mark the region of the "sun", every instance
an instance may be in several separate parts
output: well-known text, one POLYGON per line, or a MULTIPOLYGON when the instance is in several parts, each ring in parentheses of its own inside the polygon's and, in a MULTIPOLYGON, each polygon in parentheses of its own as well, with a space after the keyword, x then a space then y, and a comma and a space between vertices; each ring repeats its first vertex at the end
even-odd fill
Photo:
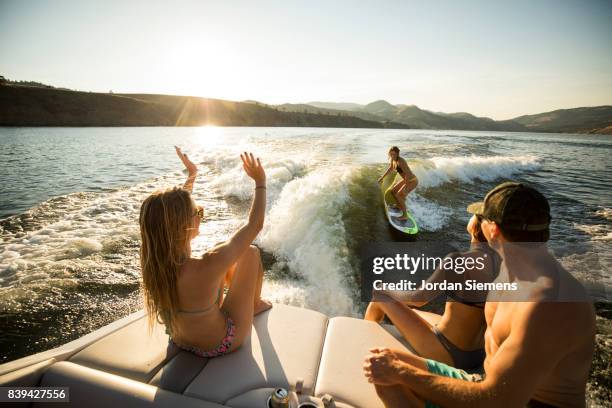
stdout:
POLYGON ((219 127, 211 124, 205 125, 194 128, 195 132, 195 139, 199 144, 207 146, 215 146, 224 144, 225 140, 225 132, 223 127, 219 127))

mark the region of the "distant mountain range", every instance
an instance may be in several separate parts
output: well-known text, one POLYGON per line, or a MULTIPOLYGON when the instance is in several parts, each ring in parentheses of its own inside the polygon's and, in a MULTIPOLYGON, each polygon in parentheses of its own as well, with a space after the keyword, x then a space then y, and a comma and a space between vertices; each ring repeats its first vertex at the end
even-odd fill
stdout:
POLYGON ((279 105, 279 108, 286 110, 302 110, 306 109, 310 112, 315 113, 344 111, 361 118, 374 121, 390 121, 402 124, 411 128, 434 129, 481 130, 524 131, 574 133, 599 133, 612 134, 612 106, 585 107, 569 109, 563 109, 539 114, 522 116, 509 120, 498 121, 485 117, 478 117, 466 112, 450 113, 434 112, 421 109, 414 105, 393 105, 383 100, 379 100, 366 105, 350 103, 316 102, 310 102, 306 104, 295 105, 289 104, 279 105))
POLYGON ((253 101, 238 102, 198 97, 148 94, 121 94, 82 92, 37 85, 33 82, 24 83, 0 83, 0 126, 198 126, 208 124, 223 126, 292 126, 315 127, 394 128, 552 132, 612 134, 612 106, 586 107, 559 110, 500 121, 463 112, 455 113, 432 112, 413 105, 393 105, 382 99, 365 105, 353 103, 311 102, 304 104, 269 105, 253 101))

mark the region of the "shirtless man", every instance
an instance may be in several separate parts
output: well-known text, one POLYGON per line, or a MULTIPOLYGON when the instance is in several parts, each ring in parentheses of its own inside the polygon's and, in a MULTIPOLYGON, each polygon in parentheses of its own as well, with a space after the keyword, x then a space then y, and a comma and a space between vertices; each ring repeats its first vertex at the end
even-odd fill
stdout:
POLYGON ((519 290, 504 299, 505 293, 486 303, 485 312, 486 319, 484 376, 473 375, 433 360, 427 360, 405 351, 373 348, 364 363, 365 376, 375 385, 378 394, 386 407, 585 407, 585 390, 594 348, 595 324, 594 310, 583 287, 550 256, 545 243, 549 236, 550 211, 547 200, 534 189, 518 183, 503 183, 489 192, 483 202, 470 205, 467 210, 482 218, 482 230, 489 243, 500 255, 503 261, 500 279, 518 284, 519 290))

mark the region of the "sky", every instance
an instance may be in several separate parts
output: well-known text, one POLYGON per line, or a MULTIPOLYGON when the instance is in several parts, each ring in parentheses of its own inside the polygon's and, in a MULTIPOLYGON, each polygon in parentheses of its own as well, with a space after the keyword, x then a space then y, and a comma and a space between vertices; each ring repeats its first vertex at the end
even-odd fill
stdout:
POLYGON ((464 112, 501 119, 564 108, 612 104, 612 1, 531 0, 527 1, 290 1, 236 1, 176 0, 170 1, 0 0, 0 75, 16 80, 32 80, 83 91, 154 93, 192 95, 233 100, 255 100, 272 104, 323 101, 366 103, 381 99, 397 104, 414 104, 425 109, 443 112, 464 112))

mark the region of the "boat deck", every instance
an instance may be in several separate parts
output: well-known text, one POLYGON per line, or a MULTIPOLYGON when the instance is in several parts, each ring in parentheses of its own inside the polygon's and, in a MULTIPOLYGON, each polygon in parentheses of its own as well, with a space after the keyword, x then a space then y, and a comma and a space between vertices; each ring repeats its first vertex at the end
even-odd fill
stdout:
MULTIPOLYGON (((274 388, 301 389, 301 394, 292 394, 293 398, 317 400, 327 394, 332 395, 336 408, 382 407, 372 384, 368 383, 362 373, 363 360, 371 347, 409 348, 393 327, 346 317, 329 318, 323 314, 306 309, 277 304, 270 310, 256 316, 251 336, 240 349, 228 355, 211 359, 202 358, 179 349, 169 342, 163 326, 157 324, 149 335, 144 311, 139 311, 64 346, 5 364, 0 367, 0 386, 70 386, 70 403, 36 403, 35 406, 140 407, 187 407, 218 408, 222 407, 245 408, 263 407, 274 388)), ((425 319, 435 323, 438 316, 420 311, 425 319)))

